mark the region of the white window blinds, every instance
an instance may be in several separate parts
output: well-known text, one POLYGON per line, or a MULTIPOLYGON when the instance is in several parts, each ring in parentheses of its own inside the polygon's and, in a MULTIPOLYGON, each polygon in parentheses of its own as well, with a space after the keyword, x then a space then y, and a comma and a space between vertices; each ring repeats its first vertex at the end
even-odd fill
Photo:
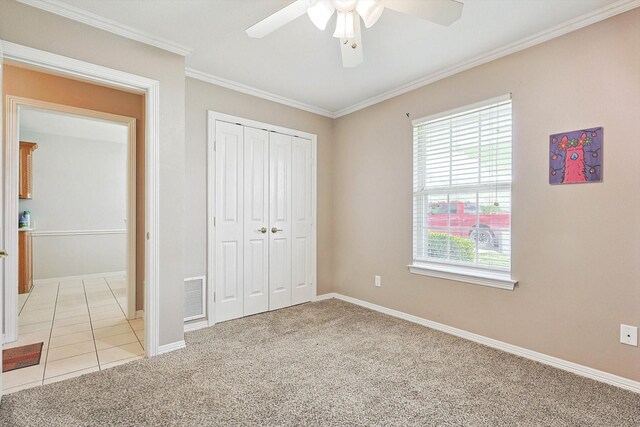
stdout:
POLYGON ((509 95, 445 113, 414 121, 414 137, 413 192, 414 196, 413 239, 413 253, 414 263, 433 263, 452 264, 489 270, 510 271, 511 259, 511 188, 512 166, 512 126, 511 99, 509 95))

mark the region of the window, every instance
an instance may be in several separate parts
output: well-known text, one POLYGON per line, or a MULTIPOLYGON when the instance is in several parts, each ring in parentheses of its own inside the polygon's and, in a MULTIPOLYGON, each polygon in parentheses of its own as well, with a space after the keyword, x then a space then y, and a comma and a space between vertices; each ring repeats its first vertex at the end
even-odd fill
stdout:
POLYGON ((410 267, 412 272, 513 289, 515 282, 510 278, 511 258, 511 213, 512 133, 511 99, 509 95, 441 114, 414 121, 413 208, 413 263, 410 267))

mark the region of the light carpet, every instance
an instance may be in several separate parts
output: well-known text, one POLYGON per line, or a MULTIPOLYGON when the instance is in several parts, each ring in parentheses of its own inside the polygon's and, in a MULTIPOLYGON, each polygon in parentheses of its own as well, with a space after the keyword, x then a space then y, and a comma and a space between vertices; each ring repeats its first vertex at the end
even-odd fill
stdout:
POLYGON ((186 334, 187 348, 151 359, 141 360, 107 370, 5 396, 0 411, 0 426, 299 426, 322 425, 341 426, 360 425, 385 426, 640 426, 640 395, 584 378, 443 333, 337 300, 327 300, 240 319, 186 334))

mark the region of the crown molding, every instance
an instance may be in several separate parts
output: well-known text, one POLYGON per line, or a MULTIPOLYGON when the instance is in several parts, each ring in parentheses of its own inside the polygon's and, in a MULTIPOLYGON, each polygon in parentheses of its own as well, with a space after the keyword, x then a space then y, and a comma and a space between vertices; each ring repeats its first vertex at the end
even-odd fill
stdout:
POLYGON ((451 76, 467 70, 545 42, 630 10, 640 6, 640 0, 620 0, 568 21, 564 23, 484 54, 479 55, 469 60, 464 61, 440 71, 428 75, 376 96, 369 98, 337 111, 332 111, 306 104, 236 82, 218 77, 193 69, 187 68, 186 76, 190 77, 233 90, 283 104, 334 119, 344 116, 451 76))
POLYGON ((462 62, 438 72, 433 73, 371 98, 362 101, 333 113, 336 118, 344 116, 392 98, 478 66, 534 46, 622 13, 640 6, 640 0, 621 0, 608 5, 531 36, 527 37, 505 46, 475 57, 470 60, 462 62))
POLYGON ((287 98, 233 81, 219 77, 200 71, 190 68, 186 68, 185 73, 186 77, 192 78, 239 92, 285 105, 334 119, 336 117, 334 113, 328 110, 287 98))
MULTIPOLYGON (((334 119, 344 116, 451 76, 561 36, 638 7, 640 7, 640 0, 620 0, 608 5, 531 36, 436 72, 336 111, 332 111, 301 102, 230 80, 219 77, 191 68, 186 68, 185 76, 271 101, 334 119)), ((193 49, 151 35, 139 30, 55 0, 16 0, 22 3, 131 39, 147 44, 184 56, 191 55, 193 49)))
POLYGON ((168 40, 157 37, 140 30, 117 22, 56 0, 16 0, 19 2, 84 24, 110 32, 117 35, 150 45, 185 57, 190 55, 193 51, 193 49, 168 40))

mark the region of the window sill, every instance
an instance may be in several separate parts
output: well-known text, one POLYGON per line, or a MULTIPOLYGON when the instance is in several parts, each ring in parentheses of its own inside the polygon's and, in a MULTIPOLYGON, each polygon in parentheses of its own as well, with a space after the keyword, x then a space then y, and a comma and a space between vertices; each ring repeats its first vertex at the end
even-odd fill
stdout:
POLYGON ((514 290, 517 280, 513 280, 508 272, 503 273, 497 272, 480 271, 472 268, 463 267, 448 265, 443 265, 423 263, 415 263, 408 266, 410 273, 434 277, 456 281, 492 287, 509 290, 514 290))

